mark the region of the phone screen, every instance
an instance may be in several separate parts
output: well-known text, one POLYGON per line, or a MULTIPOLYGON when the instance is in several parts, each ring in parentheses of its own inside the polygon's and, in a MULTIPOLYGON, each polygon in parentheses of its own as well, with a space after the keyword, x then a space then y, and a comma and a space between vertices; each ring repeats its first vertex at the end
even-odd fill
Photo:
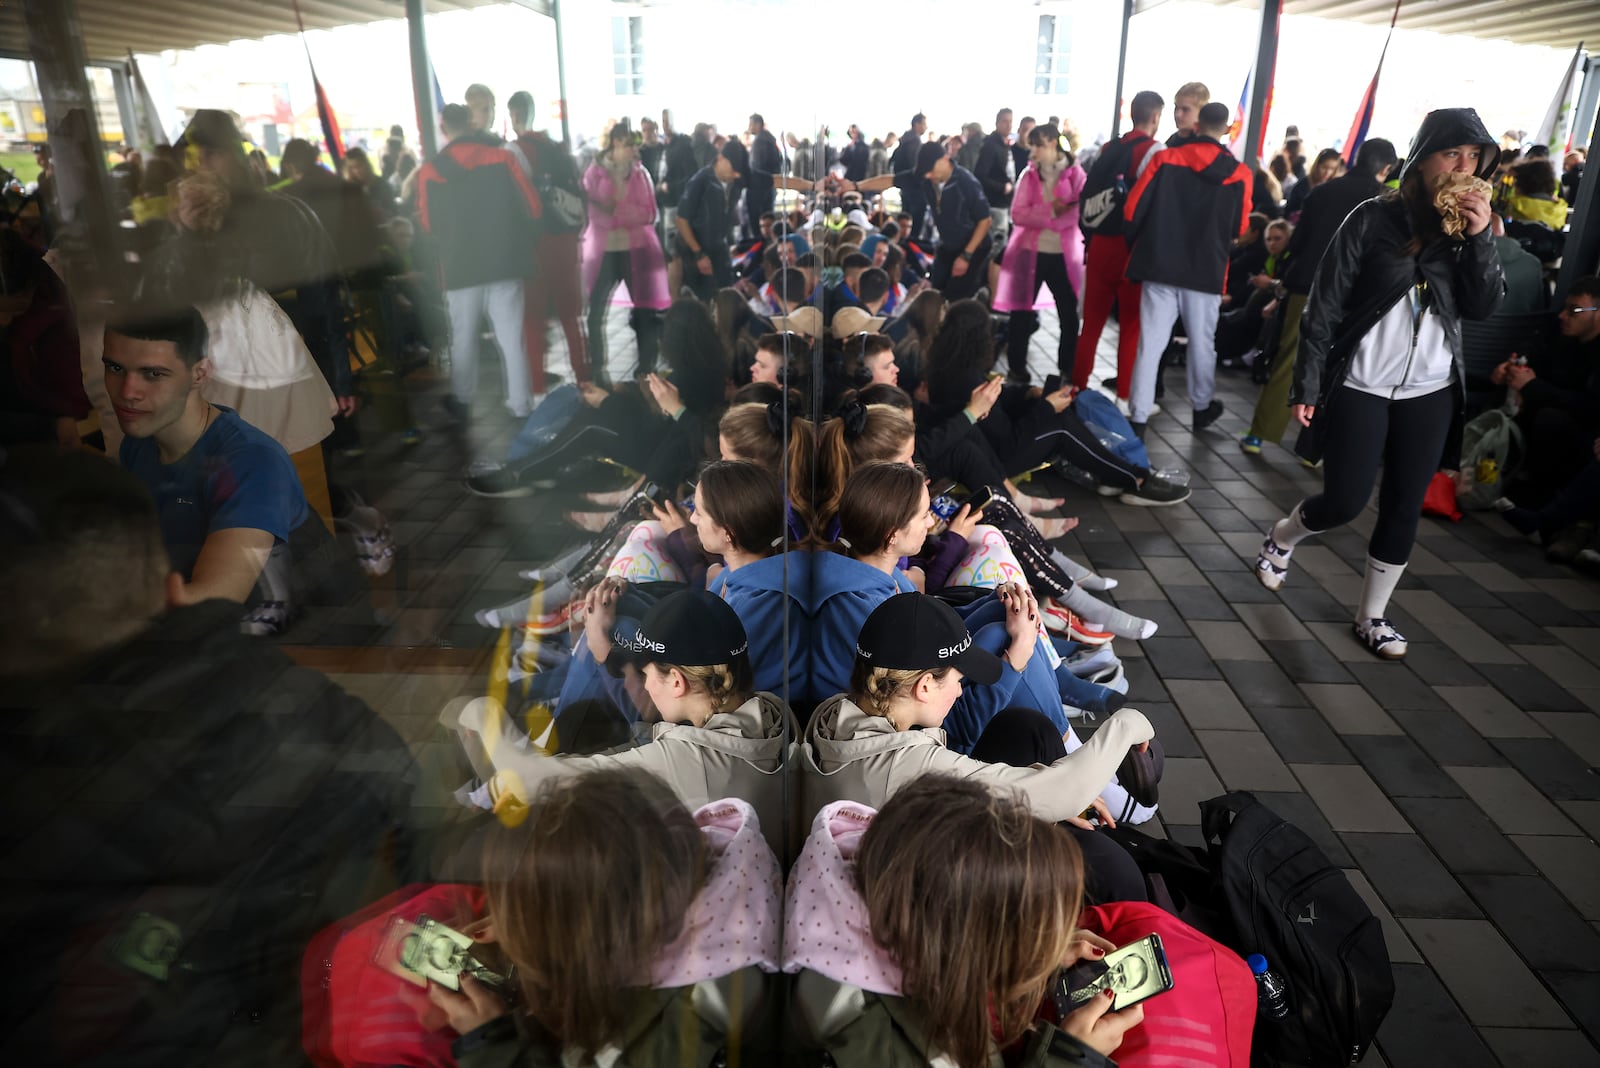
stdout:
POLYGON ((1046 378, 1043 387, 1043 393, 1048 394, 1059 391, 1061 387, 1061 376, 1058 374, 1052 374, 1046 378))
MULTIPOLYGON (((1109 988, 1115 992, 1111 1011, 1124 1009, 1173 988, 1174 982, 1159 935, 1154 934, 1108 953, 1102 961, 1106 969, 1099 977, 1086 984, 1073 989, 1057 1002, 1060 1007, 1069 1011, 1109 988)), ((1071 981, 1074 972, 1063 972, 1063 981, 1071 981)))
POLYGON ((985 486, 981 488, 964 502, 969 505, 969 513, 980 511, 988 506, 993 500, 995 494, 993 488, 985 486))

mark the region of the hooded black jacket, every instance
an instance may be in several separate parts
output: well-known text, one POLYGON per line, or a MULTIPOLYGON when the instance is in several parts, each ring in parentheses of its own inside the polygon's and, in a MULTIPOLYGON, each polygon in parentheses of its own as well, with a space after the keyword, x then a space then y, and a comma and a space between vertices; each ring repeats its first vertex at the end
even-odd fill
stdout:
POLYGON ((1354 171, 1321 184, 1306 197, 1301 216, 1290 239, 1288 262, 1284 276, 1285 287, 1292 294, 1309 294, 1317 266, 1345 218, 1361 203, 1385 193, 1386 187, 1369 174, 1354 171))
POLYGON ((1219 295, 1225 291, 1228 260, 1234 239, 1246 233, 1251 205, 1251 174, 1214 138, 1197 136, 1149 156, 1144 171, 1129 193, 1124 210, 1130 249, 1126 275, 1131 281, 1157 283, 1219 295))
MULTIPOLYGON (((1312 424, 1298 437, 1297 452, 1307 460, 1319 461, 1331 417, 1329 410, 1362 338, 1415 284, 1426 283, 1455 363, 1458 412, 1466 400, 1460 319, 1485 319, 1494 312, 1504 295, 1504 282, 1490 227, 1465 240, 1437 239, 1412 256, 1404 250, 1414 234, 1408 209, 1400 195, 1388 195, 1363 202, 1344 220, 1317 268, 1300 328, 1300 339, 1289 403, 1317 405, 1312 424)), ((1443 149, 1470 143, 1485 146, 1476 171, 1479 177, 1493 172, 1500 152, 1473 109, 1442 109, 1428 114, 1413 142, 1400 178, 1403 191, 1420 160, 1443 149)), ((1459 449, 1459 433, 1452 432, 1443 461, 1447 467, 1459 449)))

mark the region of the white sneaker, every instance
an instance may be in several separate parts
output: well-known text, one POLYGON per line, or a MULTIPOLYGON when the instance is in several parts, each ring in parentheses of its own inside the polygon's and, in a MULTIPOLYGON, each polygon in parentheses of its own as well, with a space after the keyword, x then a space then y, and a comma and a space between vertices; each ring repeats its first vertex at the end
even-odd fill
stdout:
POLYGON ((1129 686, 1124 667, 1120 661, 1113 666, 1087 677, 1087 681, 1105 687, 1125 696, 1128 692, 1129 686))
POLYGON ((1119 666, 1121 662, 1110 644, 1082 648, 1070 657, 1063 660, 1063 664, 1075 675, 1081 678, 1090 677, 1111 667, 1119 666))
POLYGON ((250 636, 263 637, 271 637, 281 635, 287 627, 291 613, 289 603, 280 601, 264 601, 247 612, 241 620, 240 626, 242 633, 250 636))
POLYGON ((1406 656, 1408 645, 1407 641, 1386 618, 1375 618, 1353 624, 1357 638, 1370 650, 1383 659, 1400 660, 1406 656))
POLYGON ((1255 567, 1255 573, 1258 579, 1265 588, 1275 592, 1281 589, 1287 578, 1287 568, 1293 549, 1280 546, 1275 542, 1269 532, 1258 555, 1255 567))

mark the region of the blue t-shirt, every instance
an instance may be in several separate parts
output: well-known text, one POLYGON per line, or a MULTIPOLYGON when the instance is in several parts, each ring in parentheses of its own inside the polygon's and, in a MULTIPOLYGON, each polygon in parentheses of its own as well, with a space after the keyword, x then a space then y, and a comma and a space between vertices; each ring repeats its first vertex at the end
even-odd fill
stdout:
POLYGON ((214 531, 251 527, 272 533, 276 544, 287 544, 290 533, 308 518, 309 508, 292 461, 281 445, 257 428, 240 419, 234 411, 219 405, 211 424, 187 454, 171 465, 161 463, 157 443, 151 438, 124 438, 120 453, 120 462, 149 488, 156 499, 164 542, 174 569, 188 581, 205 539, 214 531))

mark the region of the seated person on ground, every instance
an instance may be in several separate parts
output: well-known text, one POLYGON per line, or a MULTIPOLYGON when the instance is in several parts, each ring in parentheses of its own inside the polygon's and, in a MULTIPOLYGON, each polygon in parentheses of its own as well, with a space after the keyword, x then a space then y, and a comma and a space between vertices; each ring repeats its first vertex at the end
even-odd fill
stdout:
MULTIPOLYGON (((124 436, 120 460, 156 497, 164 541, 175 572, 183 579, 180 604, 219 598, 245 603, 256 589, 272 554, 289 554, 291 542, 307 543, 330 536, 308 504, 291 460, 280 445, 227 409, 207 403, 200 390, 209 372, 207 327, 196 308, 182 307, 158 318, 122 320, 107 327, 103 360, 106 386, 124 436)), ((273 633, 286 625, 290 598, 285 574, 275 565, 262 591, 262 605, 246 619, 245 625, 273 633)))

